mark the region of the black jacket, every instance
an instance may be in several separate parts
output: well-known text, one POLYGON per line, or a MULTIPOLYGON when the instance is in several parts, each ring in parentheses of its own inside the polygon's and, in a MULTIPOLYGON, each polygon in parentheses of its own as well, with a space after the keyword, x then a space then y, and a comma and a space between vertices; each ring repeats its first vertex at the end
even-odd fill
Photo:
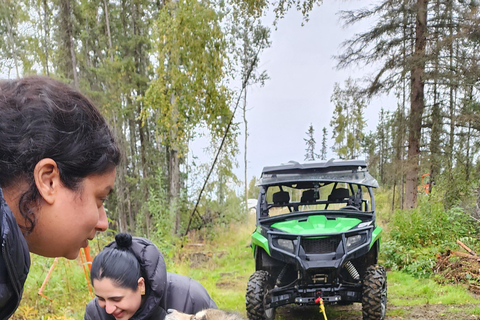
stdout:
POLYGON ((9 319, 17 308, 22 297, 24 284, 28 274, 30 266, 30 257, 28 247, 25 239, 17 224, 12 212, 4 199, 2 191, 0 187, 0 240, 1 244, 0 261, 0 320, 9 319))
MULTIPOLYGON (((140 263, 142 270, 142 275, 145 279, 146 287, 146 301, 130 320, 163 320, 166 315, 166 310, 171 309, 175 309, 184 313, 193 314, 207 308, 217 308, 216 304, 210 297, 205 288, 198 282, 188 277, 172 273, 167 273, 163 256, 155 245, 145 238, 133 237, 131 250, 137 258, 140 263)), ((87 305, 84 318, 86 320, 109 320, 114 318, 98 305, 97 298, 93 298, 87 305)), ((112 242, 103 249, 108 250, 116 247, 116 243, 112 242)))

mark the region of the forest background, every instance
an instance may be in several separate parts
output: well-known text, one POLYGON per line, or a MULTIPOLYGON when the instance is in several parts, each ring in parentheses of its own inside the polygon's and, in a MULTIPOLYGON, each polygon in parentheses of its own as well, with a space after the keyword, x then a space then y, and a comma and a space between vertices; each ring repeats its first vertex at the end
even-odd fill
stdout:
MULTIPOLYGON (((261 53, 270 46, 270 34, 275 27, 262 25, 262 18, 267 10, 273 10, 276 22, 295 8, 302 13, 307 24, 311 10, 322 10, 322 1, 213 1, 183 0, 175 2, 136 0, 40 0, 20 1, 2 0, 0 10, 0 71, 14 78, 29 74, 42 74, 57 78, 79 89, 92 99, 109 121, 124 152, 124 159, 118 170, 115 191, 106 203, 112 233, 125 231, 152 239, 169 252, 189 230, 203 230, 242 221, 248 211, 246 198, 256 198, 255 178, 238 177, 233 169, 242 163, 245 168, 248 158, 246 141, 243 160, 237 160, 239 133, 247 140, 248 130, 246 95, 248 87, 261 85, 268 81, 268 70, 261 70, 261 53), (210 163, 187 158, 191 142, 200 136, 209 141, 210 163), (234 115, 242 112, 244 121, 234 122, 234 115)), ((346 1, 340 18, 347 27, 369 20, 369 28, 347 39, 336 57, 339 68, 371 66, 374 71, 369 75, 335 84, 331 99, 334 108, 329 128, 321 128, 322 140, 315 142, 313 125, 305 133, 305 160, 325 159, 330 148, 338 158, 349 159, 364 157, 388 198, 386 210, 402 217, 402 223, 414 224, 410 219, 437 218, 457 222, 460 236, 469 238, 474 247, 479 217, 480 133, 479 59, 480 27, 479 2, 472 0, 383 0, 361 9, 350 10, 346 1), (396 97, 396 109, 381 111, 376 129, 367 133, 364 114, 372 98, 385 92, 396 97), (418 186, 428 184, 431 202, 418 202, 418 186), (428 180, 421 182, 424 173, 428 180)), ((400 244, 403 235, 393 232, 388 262, 395 268, 406 269, 413 262, 411 248, 420 245, 441 245, 445 239, 432 243, 433 235, 440 230, 419 232, 400 244)), ((428 274, 430 259, 417 259, 413 273, 428 274)))

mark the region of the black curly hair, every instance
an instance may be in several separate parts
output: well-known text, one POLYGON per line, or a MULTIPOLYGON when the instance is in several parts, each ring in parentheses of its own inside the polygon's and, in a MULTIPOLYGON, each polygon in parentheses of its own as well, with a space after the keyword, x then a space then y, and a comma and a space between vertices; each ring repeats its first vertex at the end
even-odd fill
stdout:
POLYGON ((30 233, 36 225, 35 211, 40 196, 34 181, 33 174, 36 163, 45 158, 51 158, 56 162, 62 183, 71 190, 77 190, 82 179, 92 174, 102 174, 108 172, 120 163, 121 154, 112 133, 98 109, 82 94, 62 82, 43 76, 29 76, 21 79, 0 81, 0 187, 8 187, 19 182, 27 181, 29 186, 19 199, 19 210, 25 221, 24 232, 30 233))

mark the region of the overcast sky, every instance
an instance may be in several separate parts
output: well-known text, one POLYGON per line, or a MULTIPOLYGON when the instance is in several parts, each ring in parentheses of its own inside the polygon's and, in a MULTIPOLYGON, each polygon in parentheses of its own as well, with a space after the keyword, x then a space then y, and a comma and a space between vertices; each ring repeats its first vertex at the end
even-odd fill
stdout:
MULTIPOLYGON (((325 0, 323 4, 314 8, 310 15, 310 20, 302 27, 302 13, 293 10, 289 11, 283 19, 279 21, 277 30, 272 29, 271 36, 272 46, 260 55, 260 70, 266 70, 270 78, 263 87, 252 87, 247 92, 247 117, 249 134, 248 141, 248 181, 254 176, 259 177, 263 166, 279 164, 290 160, 303 161, 306 151, 306 144, 304 140, 310 124, 314 126, 317 153, 320 153, 323 126, 327 128, 329 139, 332 134, 329 124, 333 114, 334 108, 330 100, 336 81, 344 88, 344 82, 348 77, 359 78, 368 72, 360 68, 339 71, 335 69, 336 62, 332 56, 340 53, 340 44, 355 34, 368 28, 368 24, 345 29, 339 20, 338 11, 367 5, 373 1, 341 1, 325 0)), ((389 111, 396 105, 393 99, 385 97, 372 100, 364 114, 368 124, 368 131, 375 130, 379 112, 382 106, 389 111)), ((239 168, 235 171, 240 179, 244 180, 243 136, 239 140, 240 153, 238 157, 239 168)), ((328 159, 335 156, 331 150, 332 142, 330 140, 328 159)), ((237 121, 241 122, 242 110, 237 110, 237 121)), ((271 25, 272 18, 268 17, 263 24, 271 25)), ((243 124, 239 125, 243 132, 243 124)))

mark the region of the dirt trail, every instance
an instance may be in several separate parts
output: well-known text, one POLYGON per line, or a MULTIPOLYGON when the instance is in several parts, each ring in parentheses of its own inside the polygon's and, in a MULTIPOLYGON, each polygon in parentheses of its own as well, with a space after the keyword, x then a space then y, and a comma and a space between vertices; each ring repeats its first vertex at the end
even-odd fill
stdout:
MULTIPOLYGON (((472 309, 476 306, 472 305, 423 305, 421 306, 408 306, 404 307, 388 306, 386 320, 403 320, 418 319, 431 320, 435 319, 450 320, 471 320, 480 319, 480 316, 472 314, 472 309)), ((303 307, 292 305, 277 309, 277 315, 276 320, 324 320, 317 307, 303 307)), ((328 320, 358 320, 362 319, 361 304, 357 303, 349 306, 326 306, 328 320)))

